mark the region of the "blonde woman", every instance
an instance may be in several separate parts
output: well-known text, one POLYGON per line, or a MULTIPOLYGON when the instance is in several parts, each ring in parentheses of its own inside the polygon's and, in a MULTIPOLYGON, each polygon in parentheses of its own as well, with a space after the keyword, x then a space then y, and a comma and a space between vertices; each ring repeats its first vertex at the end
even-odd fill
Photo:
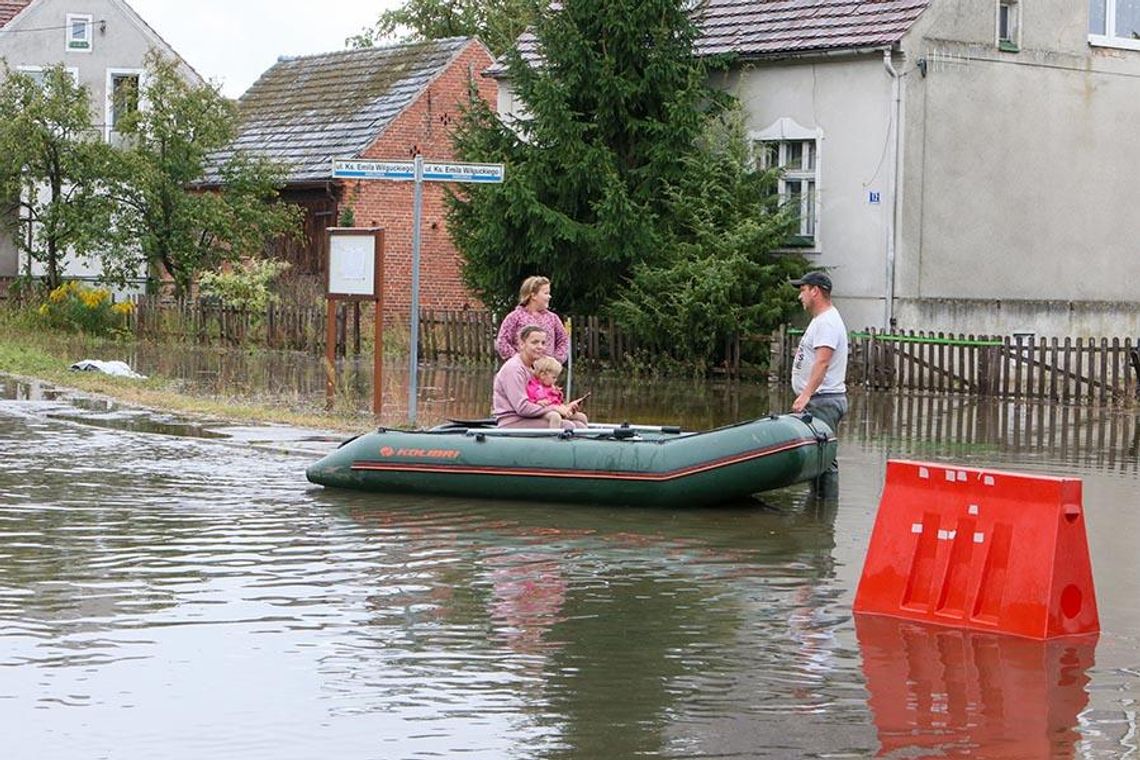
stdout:
POLYGON ((522 328, 529 325, 534 325, 542 328, 549 338, 547 353, 563 363, 567 361, 569 346, 569 339, 559 315, 548 309, 551 298, 550 280, 542 276, 530 276, 524 280, 520 288, 518 306, 505 317, 500 327, 496 342, 496 349, 503 360, 509 359, 517 353, 517 344, 522 328))

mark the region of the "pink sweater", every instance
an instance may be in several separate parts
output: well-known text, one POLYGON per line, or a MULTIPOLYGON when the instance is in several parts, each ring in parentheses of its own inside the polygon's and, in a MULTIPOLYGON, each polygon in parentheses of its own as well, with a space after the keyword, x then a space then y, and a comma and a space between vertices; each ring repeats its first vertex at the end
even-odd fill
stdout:
POLYGON ((531 312, 522 306, 518 306, 506 316, 501 324, 495 346, 500 356, 505 360, 514 356, 517 352, 517 343, 520 330, 529 325, 535 325, 543 328, 547 334, 547 355, 552 356, 562 363, 567 361, 569 345, 569 339, 561 320, 556 313, 549 310, 538 312, 531 312))
POLYGON ((527 397, 527 384, 533 376, 517 354, 503 364, 494 379, 492 412, 499 426, 514 426, 525 420, 542 417, 549 409, 535 403, 527 397))

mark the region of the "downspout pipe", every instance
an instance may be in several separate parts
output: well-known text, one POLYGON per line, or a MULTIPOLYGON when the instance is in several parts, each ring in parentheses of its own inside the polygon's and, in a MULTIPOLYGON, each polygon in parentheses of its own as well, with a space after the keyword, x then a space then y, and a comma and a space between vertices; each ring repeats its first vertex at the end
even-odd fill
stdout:
POLYGON ((888 220, 885 259, 885 303, 884 328, 891 329, 896 326, 894 309, 897 230, 900 223, 901 204, 902 147, 902 74, 893 66, 891 49, 886 47, 883 51, 883 64, 891 79, 891 114, 893 138, 890 183, 891 210, 888 220))

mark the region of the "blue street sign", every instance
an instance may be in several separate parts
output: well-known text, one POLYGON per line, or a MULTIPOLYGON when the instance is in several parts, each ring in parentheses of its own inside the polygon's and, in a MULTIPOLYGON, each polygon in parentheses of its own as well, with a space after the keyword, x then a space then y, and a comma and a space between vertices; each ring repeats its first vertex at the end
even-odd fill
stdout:
POLYGON ((423 172, 423 180, 429 181, 473 182, 478 183, 502 183, 504 178, 504 164, 481 164, 459 163, 425 162, 423 172))
MULTIPOLYGON (((407 181, 415 180, 414 161, 388 161, 357 159, 334 159, 332 177, 343 179, 365 179, 407 181)), ((429 181, 476 183, 500 183, 504 181, 505 168, 503 164, 480 164, 449 162, 430 162, 424 161, 423 166, 422 181, 429 181)))
POLYGON ((415 170, 413 161, 394 161, 354 160, 334 159, 332 177, 348 179, 374 179, 383 180, 410 181, 415 179, 415 170))

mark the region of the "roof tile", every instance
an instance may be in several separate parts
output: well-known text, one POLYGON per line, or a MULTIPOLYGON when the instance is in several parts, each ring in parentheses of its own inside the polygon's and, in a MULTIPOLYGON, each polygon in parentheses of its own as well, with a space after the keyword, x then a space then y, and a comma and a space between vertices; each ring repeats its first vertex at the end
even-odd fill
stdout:
POLYGON ((33 0, 0 0, 0 27, 4 26, 21 11, 30 4, 33 0))
POLYGON ((262 75, 240 98, 241 125, 238 136, 226 149, 213 155, 206 182, 218 181, 217 168, 239 150, 287 163, 289 183, 329 179, 332 159, 355 157, 365 150, 426 85, 453 60, 472 39, 463 37, 282 59, 262 75))
MULTIPOLYGON (((784 54, 889 46, 898 42, 932 0, 704 0, 695 12, 701 32, 695 44, 699 55, 734 53, 747 57, 778 56, 784 54)), ((537 41, 531 32, 524 32, 515 43, 525 61, 536 62, 540 60, 537 41)), ((501 58, 486 72, 492 75, 503 75, 507 67, 505 58, 501 58)))

